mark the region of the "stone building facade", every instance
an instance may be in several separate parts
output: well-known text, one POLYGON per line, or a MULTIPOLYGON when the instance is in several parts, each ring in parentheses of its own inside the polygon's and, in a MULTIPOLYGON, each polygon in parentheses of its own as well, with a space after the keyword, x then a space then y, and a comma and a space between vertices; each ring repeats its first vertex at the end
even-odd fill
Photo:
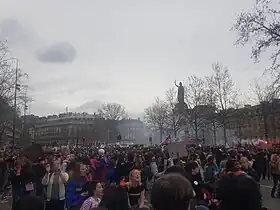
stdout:
POLYGON ((43 144, 54 144, 52 143, 61 144, 90 144, 96 142, 101 142, 112 143, 116 142, 116 137, 118 132, 117 129, 118 122, 115 120, 106 120, 95 114, 79 113, 65 113, 63 114, 44 117, 38 119, 33 126, 29 126, 29 135, 32 142, 43 144))
POLYGON ((280 99, 276 99, 269 102, 263 102, 259 104, 254 106, 246 105, 242 108, 238 109, 233 109, 228 111, 227 124, 229 128, 234 129, 237 136, 241 139, 265 139, 269 141, 279 141, 280 137, 280 99))

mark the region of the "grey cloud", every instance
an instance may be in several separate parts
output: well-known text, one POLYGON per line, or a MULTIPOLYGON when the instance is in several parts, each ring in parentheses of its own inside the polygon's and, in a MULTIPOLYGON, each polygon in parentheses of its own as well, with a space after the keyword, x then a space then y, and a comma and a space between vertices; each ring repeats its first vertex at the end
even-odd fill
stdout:
POLYGON ((23 27, 23 26, 18 20, 14 19, 4 19, 4 20, 0 22, 0 39, 6 39, 8 40, 10 44, 17 44, 20 42, 22 43, 27 41, 28 37, 28 35, 26 32, 26 28, 23 27))
POLYGON ((37 53, 37 59, 42 62, 51 63, 65 63, 74 61, 77 53, 75 48, 70 44, 65 42, 60 42, 45 49, 41 50, 38 52, 37 53))

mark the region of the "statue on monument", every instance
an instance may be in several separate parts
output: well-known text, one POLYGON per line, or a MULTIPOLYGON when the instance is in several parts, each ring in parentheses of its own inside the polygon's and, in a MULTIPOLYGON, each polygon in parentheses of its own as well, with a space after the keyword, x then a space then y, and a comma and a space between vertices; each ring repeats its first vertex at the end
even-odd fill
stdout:
POLYGON ((176 81, 174 82, 176 87, 178 88, 177 99, 180 106, 184 105, 185 101, 184 103, 184 93, 185 89, 184 91, 184 85, 183 87, 182 82, 179 82, 179 85, 176 84, 176 81))

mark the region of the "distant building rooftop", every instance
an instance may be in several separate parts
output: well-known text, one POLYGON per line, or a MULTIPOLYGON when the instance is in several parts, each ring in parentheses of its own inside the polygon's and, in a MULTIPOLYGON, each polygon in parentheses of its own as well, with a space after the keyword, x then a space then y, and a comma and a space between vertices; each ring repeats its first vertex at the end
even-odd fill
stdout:
POLYGON ((85 112, 81 113, 74 113, 71 112, 67 113, 62 113, 58 115, 50 115, 46 117, 41 117, 37 120, 40 122, 40 121, 49 122, 59 120, 63 120, 63 119, 67 120, 76 119, 90 119, 95 120, 93 119, 101 118, 100 116, 94 113, 95 114, 89 114, 85 112))

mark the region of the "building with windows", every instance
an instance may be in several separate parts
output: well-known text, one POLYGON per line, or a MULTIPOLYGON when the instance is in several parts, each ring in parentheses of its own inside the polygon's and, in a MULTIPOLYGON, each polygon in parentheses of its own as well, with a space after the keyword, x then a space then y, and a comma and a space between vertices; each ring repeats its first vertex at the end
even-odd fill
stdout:
POLYGON ((279 141, 280 137, 280 99, 275 99, 270 102, 263 102, 259 104, 254 106, 246 105, 242 108, 238 109, 234 109, 228 110, 227 119, 227 124, 228 128, 235 130, 236 136, 240 139, 250 140, 253 139, 264 139, 271 141, 279 141))
POLYGON ((44 144, 51 144, 55 143, 60 144, 90 144, 96 142, 102 142, 111 143, 116 142, 117 128, 118 122, 114 120, 106 120, 95 114, 79 113, 64 113, 62 114, 49 116, 40 118, 35 122, 33 126, 29 126, 29 135, 32 142, 44 144))

